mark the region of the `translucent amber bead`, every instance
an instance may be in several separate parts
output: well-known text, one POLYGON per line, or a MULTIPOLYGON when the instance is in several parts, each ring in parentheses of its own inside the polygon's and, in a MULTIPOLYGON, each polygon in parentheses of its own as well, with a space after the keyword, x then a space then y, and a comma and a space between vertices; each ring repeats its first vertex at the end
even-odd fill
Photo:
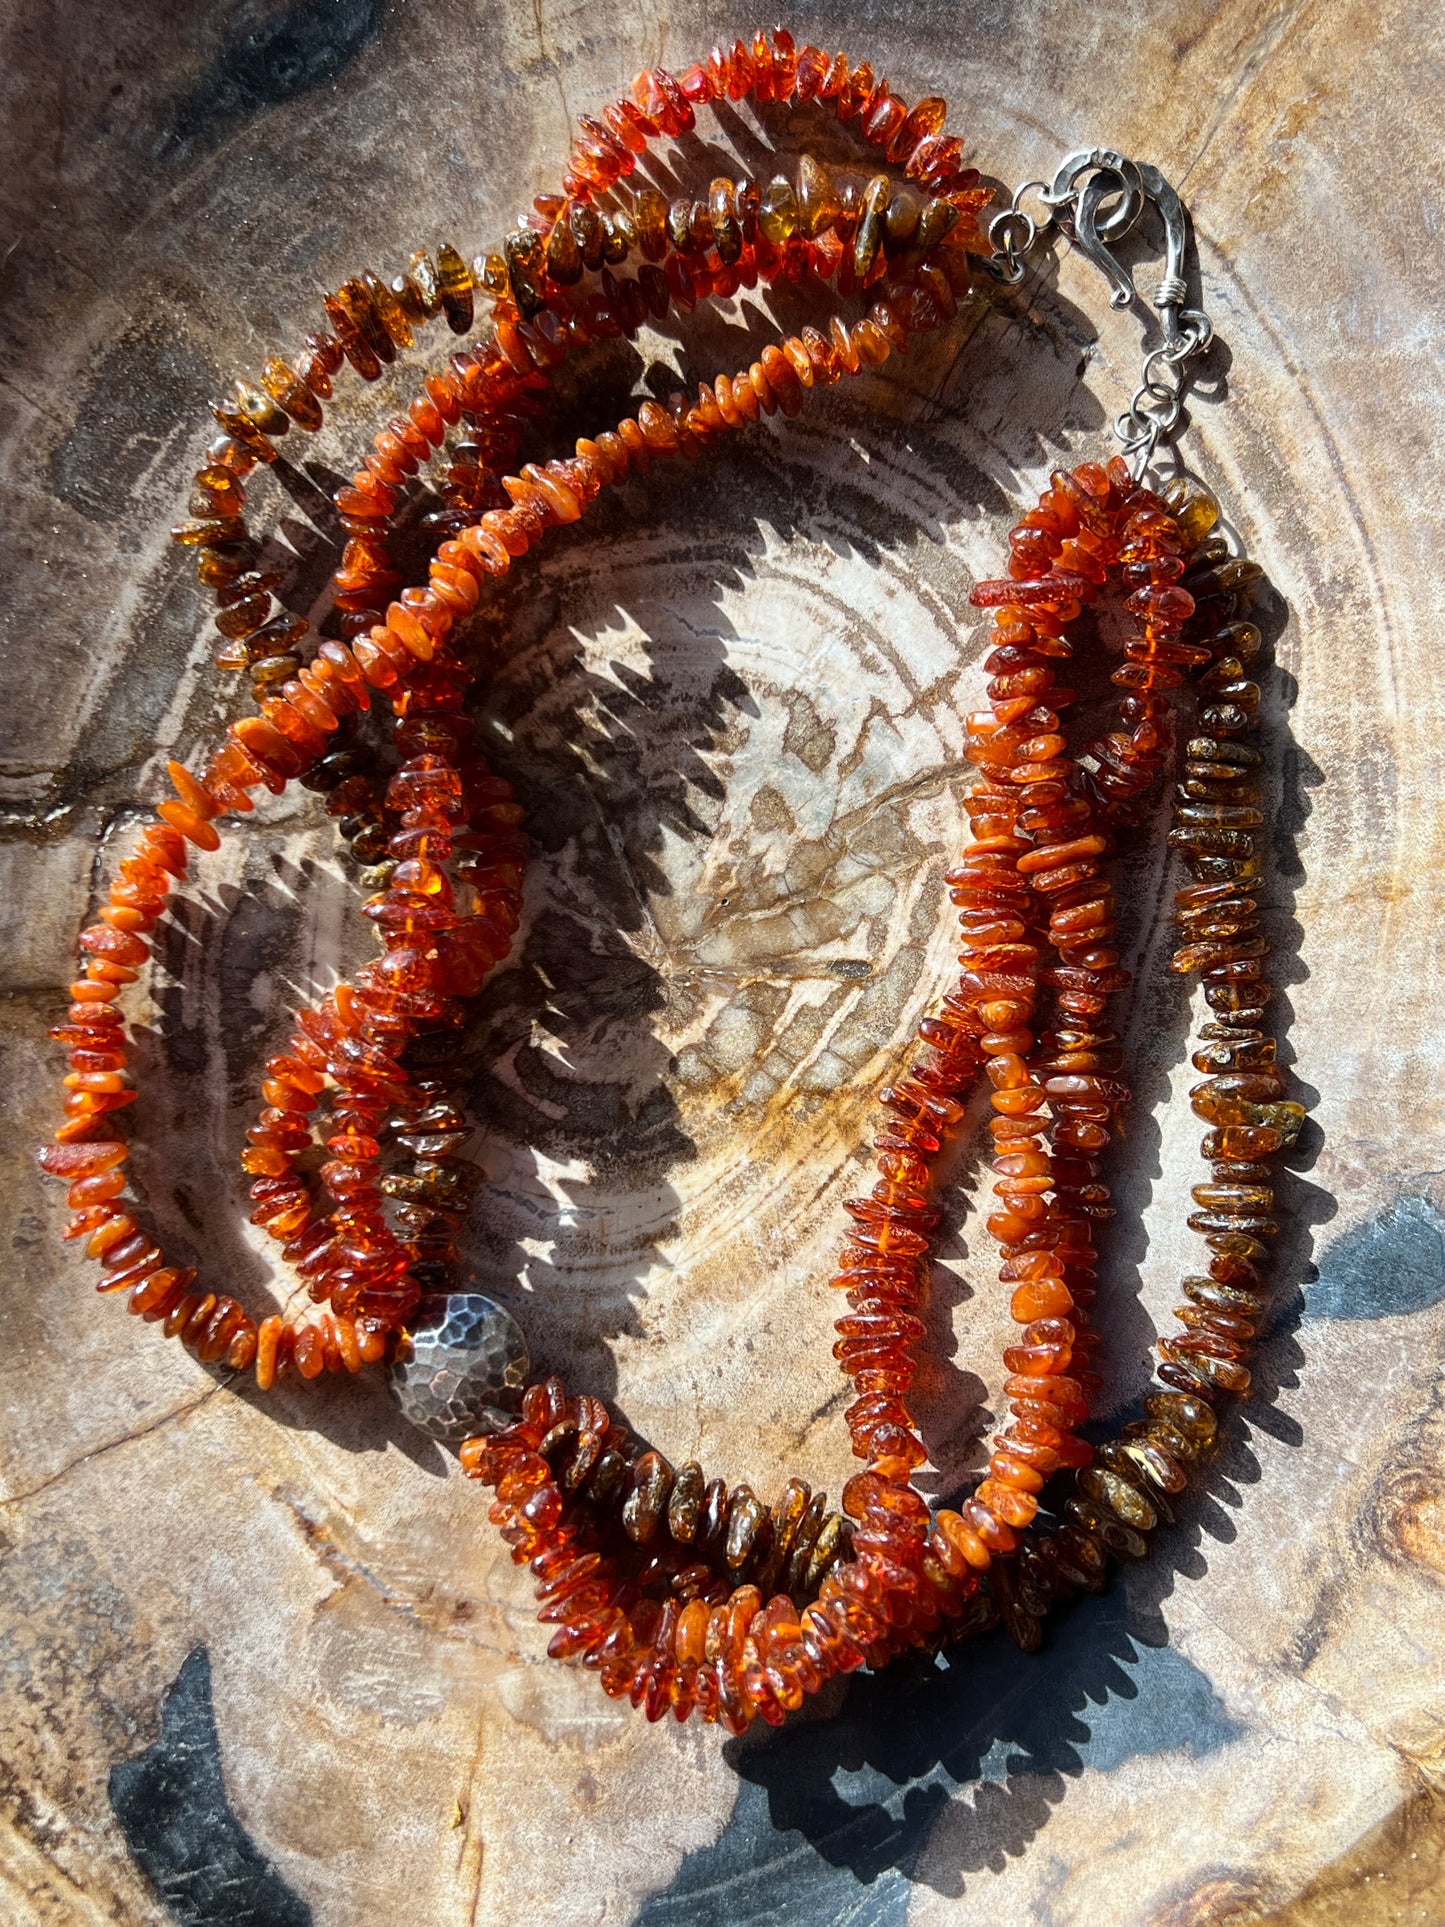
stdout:
POLYGON ((633 219, 640 249, 645 259, 650 262, 660 262, 667 250, 667 201, 654 187, 644 187, 638 193, 633 212, 633 219))
POLYGON ((570 286, 581 280, 584 271, 581 250, 566 218, 558 217, 547 244, 546 268, 549 278, 560 286, 570 286))
POLYGON ((197 472, 194 479, 196 486, 190 502, 189 514, 200 517, 239 516, 244 512, 245 491, 238 477, 230 470, 208 464, 197 472))
POLYGON ((890 199, 885 217, 886 246, 891 252, 899 249, 915 235, 920 223, 923 204, 917 195, 906 187, 895 192, 890 199))
POLYGON ((281 436, 288 432, 290 424, 287 415, 268 395, 241 378, 234 383, 235 394, 242 413, 264 433, 273 436, 281 436))
POLYGON ((454 333, 464 334, 470 331, 473 323, 474 310, 472 277, 463 259, 453 246, 445 243, 438 247, 436 254, 437 281, 442 306, 449 327, 454 333))
POLYGON ((408 324, 420 323, 429 318, 419 288, 409 275, 399 274, 390 279, 389 288, 408 324))
POLYGON ((761 195, 757 219, 760 232, 773 246, 780 246, 792 236, 798 225, 798 203, 792 184, 783 176, 779 175, 770 180, 761 195))
POLYGON ((358 275, 347 280, 337 292, 337 299, 373 353, 381 363, 388 365, 395 360, 396 347, 373 303, 367 281, 358 275))
POLYGON ((437 268, 425 250, 417 250, 410 255, 408 263, 408 277, 417 290, 425 317, 431 319, 440 314, 442 309, 442 296, 437 268))
POLYGON ((247 537, 244 521, 238 516, 196 518, 175 526, 171 531, 171 539, 182 546, 193 547, 215 547, 243 543, 247 537))
POLYGON ((362 278, 375 312, 396 347, 407 348, 413 346, 414 336, 405 310, 391 287, 372 272, 368 270, 362 278))
POLYGON ((509 292, 509 279, 506 261, 500 253, 491 252, 474 260, 474 277, 478 286, 495 299, 504 297, 509 292))
POLYGON ((720 260, 726 265, 731 265, 740 258, 742 250, 742 234, 738 223, 733 183, 725 177, 719 177, 710 184, 709 206, 714 242, 720 260))
POLYGON ((918 102, 904 118, 890 141, 887 152, 888 160, 897 165, 905 164, 922 141, 940 134, 946 118, 947 102, 939 97, 928 97, 918 102))
POLYGON ((606 229, 602 218, 590 203, 582 201, 571 201, 566 206, 566 218, 579 250, 584 266, 588 271, 595 272, 603 266, 605 254, 606 229))
POLYGON ((690 198, 678 197, 668 204, 666 222, 667 237, 671 247, 678 253, 687 253, 694 248, 694 203, 690 198))
POLYGON ((881 256, 885 232, 885 218, 892 192, 891 184, 886 176, 875 176, 869 180, 864 188, 858 222, 854 237, 852 258, 854 274, 860 284, 866 283, 881 256))
POLYGON ((529 229, 517 229, 507 235, 504 245, 509 281, 513 297, 523 318, 528 319, 540 312, 545 302, 545 246, 541 236, 529 229))
MULTIPOLYGON (((348 361, 363 380, 374 381, 380 378, 381 362, 338 292, 324 296, 323 305, 348 361)), ((216 411, 224 426, 229 425, 216 411)), ((268 459, 275 459, 274 452, 268 459)))
POLYGON ((1102 1464, 1082 1469, 1077 1475, 1079 1490, 1110 1510, 1126 1524, 1140 1531, 1151 1530, 1157 1522, 1158 1515, 1154 1506, 1134 1482, 1102 1464))
POLYGON ((795 82, 796 97, 801 101, 817 98, 827 77, 829 65, 828 57, 816 46, 806 45, 798 51, 796 59, 795 82))
POLYGON ((1194 549, 1207 536, 1218 520, 1218 507, 1212 497, 1186 478, 1175 478, 1165 491, 1164 500, 1174 518, 1186 548, 1194 549))

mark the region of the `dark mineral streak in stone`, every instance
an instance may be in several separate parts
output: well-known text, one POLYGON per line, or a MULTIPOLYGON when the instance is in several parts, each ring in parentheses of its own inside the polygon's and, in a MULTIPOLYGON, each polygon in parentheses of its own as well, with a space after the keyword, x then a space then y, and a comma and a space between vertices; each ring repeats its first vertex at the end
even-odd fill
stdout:
POLYGON ((148 1750, 113 1767, 109 1777, 110 1803, 136 1862, 174 1918, 185 1927, 310 1927, 312 1912, 259 1851, 232 1810, 222 1778, 218 1735, 212 1706, 210 1661, 206 1647, 193 1648, 161 1705, 161 1735, 148 1750))

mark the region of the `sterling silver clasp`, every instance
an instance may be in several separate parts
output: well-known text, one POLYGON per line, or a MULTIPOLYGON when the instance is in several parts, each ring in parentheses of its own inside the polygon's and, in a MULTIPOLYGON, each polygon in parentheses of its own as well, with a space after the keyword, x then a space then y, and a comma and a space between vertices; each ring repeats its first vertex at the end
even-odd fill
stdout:
POLYGON ((1112 250, 1135 229, 1147 205, 1155 206, 1164 229, 1164 270, 1151 302, 1161 317, 1162 342, 1146 356, 1141 385, 1114 428, 1138 476, 1147 467, 1160 441, 1171 435, 1179 420, 1185 383, 1184 364, 1204 351, 1212 338, 1212 325, 1203 310, 1188 308, 1185 270, 1189 218, 1177 192, 1157 169, 1101 147, 1076 150, 1061 163, 1051 183, 1027 181, 989 225, 994 254, 987 264, 996 278, 1008 285, 1023 279, 1025 256, 1036 240, 1056 229, 1099 269, 1111 286, 1111 306, 1128 307, 1137 296, 1132 277, 1112 250), (1023 204, 1033 194, 1049 212, 1037 221, 1023 204))
POLYGON ((1185 333, 1179 316, 1188 292, 1183 272, 1188 238, 1187 216, 1178 194, 1158 170, 1147 163, 1136 163, 1111 150, 1095 147, 1068 155, 1040 197, 1052 211, 1053 221, 1100 270, 1112 285, 1111 305, 1125 308, 1136 293, 1130 276, 1111 251, 1113 246, 1134 230, 1147 203, 1153 203, 1163 223, 1165 243, 1165 269, 1152 303, 1161 314, 1166 340, 1173 341, 1185 333))

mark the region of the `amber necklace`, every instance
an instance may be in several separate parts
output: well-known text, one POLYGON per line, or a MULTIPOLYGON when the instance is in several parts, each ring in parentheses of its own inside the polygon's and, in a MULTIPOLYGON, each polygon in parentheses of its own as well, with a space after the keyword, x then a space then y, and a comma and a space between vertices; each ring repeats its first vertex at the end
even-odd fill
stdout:
POLYGON ((794 42, 781 27, 672 76, 653 68, 581 130, 560 187, 471 268, 447 245, 390 281, 364 273, 325 298, 328 327, 212 407, 219 424, 177 535, 217 600, 221 666, 249 673, 257 702, 198 776, 170 763, 175 792, 120 865, 70 990, 65 1118, 40 1162, 68 1185, 69 1227, 134 1314, 263 1389, 385 1361, 407 1416, 460 1446, 464 1469, 496 1490, 489 1516, 535 1579, 553 1656, 577 1658, 654 1718, 696 1712, 732 1731, 794 1711, 831 1676, 1003 1621, 1030 1648, 1052 1603, 1102 1585, 1109 1557, 1134 1557, 1216 1435, 1218 1398, 1246 1391, 1274 1201, 1269 1161, 1299 1129, 1264 1024, 1270 994, 1256 892, 1263 865, 1252 661, 1261 637, 1240 611, 1259 570, 1228 551, 1209 494, 1183 479, 1158 494, 1141 479, 1178 422, 1187 365, 1209 342, 1209 322, 1184 304, 1184 210, 1159 174, 1101 149, 1070 156, 1050 184, 1029 183, 982 234, 983 189, 933 97, 908 108, 869 68, 794 42), (1160 343, 1116 432, 1128 456, 1059 472, 1012 533, 1006 574, 970 597, 995 613, 986 707, 968 718, 971 842, 947 880, 962 923, 959 980, 919 1029, 920 1052, 879 1095, 878 1183, 855 1201, 833 1284, 846 1298, 834 1352, 857 1393, 845 1416, 859 1461, 837 1513, 795 1478, 772 1505, 646 1448, 595 1399, 531 1377, 525 1340, 504 1309, 459 1285, 457 1245, 476 1175, 458 1155, 470 1129, 450 1038, 516 929, 526 842, 513 794, 476 753, 464 700, 474 675, 456 635, 494 580, 610 487, 883 362, 952 316, 975 261, 1013 282, 1040 231, 1028 197, 1131 297, 1110 249, 1152 201, 1167 232, 1160 343), (317 1309, 260 1319, 164 1257, 125 1194, 126 1033, 119 1006, 192 853, 218 847, 217 821, 296 779, 323 793, 362 870, 382 955, 298 1017, 285 1050, 267 1061, 259 1122, 247 1133, 253 1221, 277 1239, 317 1309), (1098 1446, 1079 1437, 1094 1388, 1096 1227, 1111 1214, 1102 1163, 1127 1092, 1108 1004, 1124 986, 1107 861, 1140 818, 1173 745, 1170 694, 1193 676, 1203 698, 1187 742, 1170 838, 1193 879, 1176 896, 1177 970, 1201 974, 1210 1015, 1194 1058, 1209 1180, 1193 1188, 1208 1272, 1183 1281, 1182 1334, 1163 1339, 1145 1417, 1098 1446), (988 1216, 1020 1341, 1004 1353, 1011 1416, 971 1497, 934 1513, 911 1481, 927 1455, 909 1407, 930 1251, 932 1168, 981 1071, 989 1089, 997 1208, 988 1216), (314 433, 344 365, 369 382, 436 316, 469 335, 477 290, 492 300, 491 323, 383 427, 335 507, 349 540, 332 583, 333 637, 272 605, 280 578, 259 568, 244 516, 247 480, 291 428, 314 433), (776 279, 823 286, 864 312, 781 340, 751 365, 577 442, 573 457, 514 467, 549 376, 576 349, 776 279), (747 97, 832 111, 897 171, 841 183, 806 155, 795 180, 716 179, 698 202, 619 188, 651 145, 691 130, 696 106, 747 97), (1075 693, 1058 682, 1082 610, 1107 597, 1129 616, 1114 729, 1071 755, 1063 723, 1075 693), (389 545, 417 474, 445 450, 426 585, 405 587, 389 545), (351 720, 379 700, 391 708, 397 765, 384 785, 351 720))

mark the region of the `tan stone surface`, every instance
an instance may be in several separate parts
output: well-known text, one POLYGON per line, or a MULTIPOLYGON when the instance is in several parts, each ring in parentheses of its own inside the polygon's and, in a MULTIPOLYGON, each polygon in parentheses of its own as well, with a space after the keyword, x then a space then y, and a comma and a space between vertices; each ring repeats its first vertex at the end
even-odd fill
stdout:
MULTIPOLYGON (((166 537, 219 378, 314 324, 317 289, 453 237, 468 255, 558 173, 569 114, 596 110, 643 61, 703 52, 722 23, 697 5, 11 6, 1 14, 4 1012, 13 1254, 0 1301, 0 1916, 19 1923, 151 1923, 167 1917, 129 1859, 105 1794, 115 1762, 151 1743, 161 1696, 199 1643, 207 1644, 231 1803, 317 1923, 1041 1922, 1051 1927, 1441 1921, 1438 1791, 1445 1752, 1439 1180, 1440 24, 1427 6, 1020 3, 823 9, 798 24, 866 55, 910 97, 937 87, 983 167, 1008 181, 1047 172, 1072 145, 1106 141, 1181 182, 1195 213, 1204 296, 1227 346, 1189 446, 1289 611, 1270 680, 1284 863, 1275 890, 1291 1035, 1319 1155, 1294 1181, 1265 1399, 1233 1424, 1211 1492, 1164 1538, 1157 1565, 995 1705, 968 1686, 971 1719, 943 1763, 848 1726, 836 1759, 650 1729, 545 1662, 527 1590, 453 1465, 400 1424, 379 1384, 282 1393, 266 1405, 217 1385, 90 1290, 27 1148, 52 1120, 56 1054, 43 1037, 87 901, 138 801, 158 798, 162 756, 212 742, 234 693, 209 666, 203 610, 166 537), (797 1783, 826 1800, 882 1802, 911 1843, 892 1858, 814 1834, 797 1783), (1055 1694, 1063 1739, 1023 1753, 1024 1698, 1055 1694)), ((1063 457, 1103 447, 1104 424, 1134 384, 1138 320, 1111 312, 1086 262, 1044 265, 961 337, 775 423, 685 473, 637 484, 519 575, 484 727, 527 806, 538 854, 517 958, 484 999, 476 1255, 531 1337, 572 1383, 618 1398, 630 1421, 679 1458, 772 1491, 786 1466, 835 1489, 847 1472, 820 1288, 868 1092, 951 964, 939 878, 962 833, 961 717, 981 689, 979 629, 965 606, 1018 508, 1063 457)), ((141 1020, 149 1028, 137 1159, 159 1222, 215 1274, 264 1297, 269 1260, 245 1232, 234 1154, 284 1009, 360 951, 327 828, 289 802, 232 835, 203 872, 141 1020)), ((1128 1036, 1142 1115, 1119 1173, 1109 1399, 1122 1404, 1191 1244, 1185 1012, 1166 978, 1152 861, 1131 869, 1141 985, 1128 1036)), ((963 1169, 933 1313, 942 1355, 925 1413, 945 1486, 968 1464, 981 1405, 997 1409, 1000 1309, 963 1169)), ((700 377, 742 361, 757 308, 610 362, 615 394, 654 357, 700 377)), ((342 407, 319 455, 335 467, 356 447, 363 403, 342 407)), ((324 549, 289 505, 288 532, 324 576, 324 549)), ((927 1696, 899 1684, 898 1734, 927 1696)))

